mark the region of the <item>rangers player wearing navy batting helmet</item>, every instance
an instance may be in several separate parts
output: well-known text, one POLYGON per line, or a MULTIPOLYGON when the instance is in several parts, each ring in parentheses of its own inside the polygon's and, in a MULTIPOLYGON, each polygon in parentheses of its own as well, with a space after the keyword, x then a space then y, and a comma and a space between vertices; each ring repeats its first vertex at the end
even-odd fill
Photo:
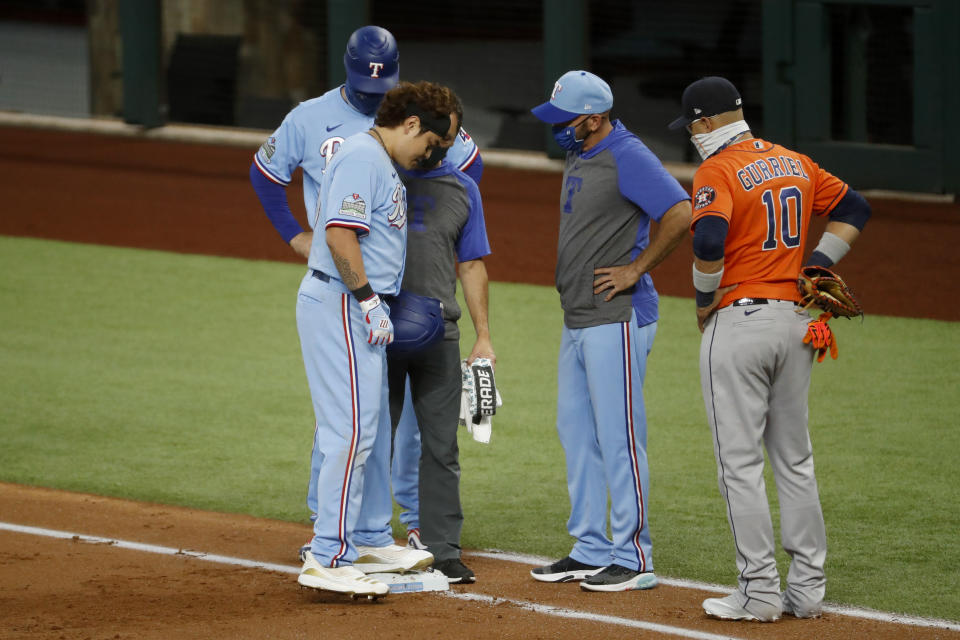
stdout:
MULTIPOLYGON (((396 41, 390 32, 378 26, 365 26, 355 31, 349 39, 344 56, 345 83, 316 98, 301 103, 289 113, 279 127, 264 143, 256 154, 250 169, 250 180, 270 221, 283 239, 302 257, 307 257, 318 214, 317 206, 322 175, 345 138, 369 128, 385 93, 397 84, 399 76, 399 52, 396 41), (310 230, 304 231, 290 209, 285 191, 298 167, 302 169, 304 203, 310 230)), ((469 135, 460 130, 457 140, 448 153, 449 161, 479 182, 482 165, 477 146, 469 135)))

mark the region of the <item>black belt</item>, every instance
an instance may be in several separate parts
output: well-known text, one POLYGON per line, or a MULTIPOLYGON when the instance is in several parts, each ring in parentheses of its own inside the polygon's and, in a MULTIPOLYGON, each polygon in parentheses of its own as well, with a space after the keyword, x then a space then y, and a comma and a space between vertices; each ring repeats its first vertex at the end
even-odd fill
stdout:
POLYGON ((755 305, 768 304, 770 300, 763 298, 741 298, 733 302, 731 306, 737 307, 744 306, 755 305))
MULTIPOLYGON (((328 275, 323 272, 314 269, 310 269, 311 277, 312 277, 321 281, 328 284, 331 280, 337 280, 339 283, 339 280, 328 275)), ((386 299, 389 304, 391 296, 385 296, 381 294, 376 294, 385 299, 386 299)))

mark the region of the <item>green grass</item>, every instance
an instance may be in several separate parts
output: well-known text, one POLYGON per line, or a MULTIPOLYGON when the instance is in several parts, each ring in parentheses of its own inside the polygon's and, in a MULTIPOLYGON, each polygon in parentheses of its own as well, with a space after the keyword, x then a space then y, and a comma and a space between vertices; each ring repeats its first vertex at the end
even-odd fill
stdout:
MULTIPOLYGON (((294 321, 295 294, 303 269, 295 265, 194 256, 0 237, 0 480, 303 522, 312 415, 294 321)), ((960 323, 868 316, 863 323, 834 321, 841 359, 814 365, 810 424, 829 539, 828 600, 960 621, 960 495, 954 488, 960 439, 956 416, 960 407, 960 323)), ((491 320, 505 405, 494 420, 492 443, 482 446, 461 432, 466 547, 492 547, 547 556, 563 556, 572 543, 564 528, 568 512, 563 454, 555 432, 556 361, 561 325, 558 298, 551 288, 497 283, 491 286, 491 320)), ((658 573, 732 585, 735 575, 732 543, 716 484, 715 465, 700 396, 697 363, 699 340, 690 299, 665 298, 645 386, 652 481, 650 515, 658 573)), ((471 346, 471 323, 464 318, 462 348, 471 346)))

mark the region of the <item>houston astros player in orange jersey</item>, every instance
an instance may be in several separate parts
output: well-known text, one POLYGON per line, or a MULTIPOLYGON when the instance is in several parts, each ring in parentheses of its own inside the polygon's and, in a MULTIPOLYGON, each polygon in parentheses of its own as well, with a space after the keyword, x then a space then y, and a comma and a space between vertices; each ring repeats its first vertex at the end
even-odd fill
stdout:
POLYGON ((811 318, 795 304, 800 298, 795 283, 803 262, 811 215, 829 215, 829 223, 807 263, 830 267, 844 256, 870 216, 870 207, 862 196, 802 154, 754 137, 744 119, 740 96, 734 85, 722 77, 705 77, 687 86, 682 97, 682 115, 669 126, 675 130, 685 126, 704 162, 695 173, 693 189, 693 281, 696 289, 698 326, 703 334, 700 352, 701 385, 718 468, 718 481, 735 543, 739 590, 724 598, 709 598, 702 603, 706 614, 720 619, 774 621, 784 613, 806 618, 820 616, 825 589, 826 534, 814 470, 811 443, 807 425, 809 388, 814 352, 804 341, 811 318), (775 557, 775 540, 763 477, 765 446, 776 480, 781 516, 781 541, 791 563, 782 595, 775 557))

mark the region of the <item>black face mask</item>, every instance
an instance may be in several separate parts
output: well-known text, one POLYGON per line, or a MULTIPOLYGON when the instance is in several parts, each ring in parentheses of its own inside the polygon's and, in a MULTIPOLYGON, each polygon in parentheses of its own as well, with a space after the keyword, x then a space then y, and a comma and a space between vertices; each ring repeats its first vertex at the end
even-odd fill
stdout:
POLYGON ((417 168, 423 170, 430 170, 438 166, 445 157, 450 147, 441 147, 437 146, 432 148, 428 157, 422 159, 417 162, 417 168))
POLYGON ((372 115, 376 113, 384 97, 384 94, 366 93, 355 91, 348 81, 345 86, 347 97, 351 105, 360 112, 366 115, 372 115))

